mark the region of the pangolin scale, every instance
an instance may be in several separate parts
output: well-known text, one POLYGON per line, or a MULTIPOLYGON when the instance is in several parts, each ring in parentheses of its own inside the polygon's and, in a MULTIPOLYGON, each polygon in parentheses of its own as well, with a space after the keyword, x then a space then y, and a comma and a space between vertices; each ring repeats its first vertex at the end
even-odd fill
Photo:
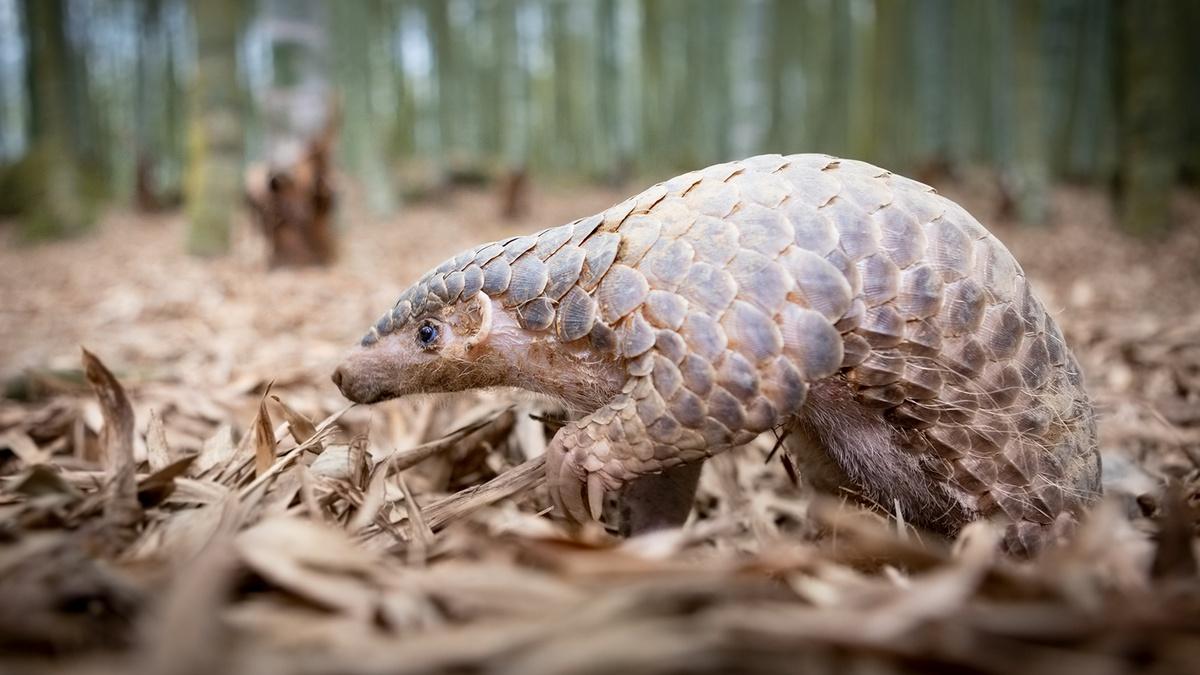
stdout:
MULTIPOLYGON (((649 476, 675 473, 689 504, 697 472, 683 469, 772 429, 780 432, 804 479, 818 489, 848 494, 929 529, 951 534, 976 517, 995 517, 1009 522, 1006 539, 1013 550, 1033 551, 1056 523, 1069 520, 1100 493, 1093 409, 1084 390, 1079 366, 1012 255, 977 219, 927 186, 860 161, 808 154, 762 156, 713 166, 663 182, 601 213, 534 234, 481 245, 442 263, 408 289, 362 341, 361 357, 349 359, 334 378, 350 399, 369 401, 420 391, 515 385, 557 396, 585 414, 559 431, 548 450, 548 481, 557 505, 575 520, 597 514, 598 497, 649 476), (454 355, 420 345, 428 358, 379 374, 383 357, 369 357, 389 338, 413 344, 416 326, 442 324, 457 336, 474 336, 454 355), (503 357, 520 345, 521 359, 503 357)), ((658 480, 639 499, 653 510, 658 480)))

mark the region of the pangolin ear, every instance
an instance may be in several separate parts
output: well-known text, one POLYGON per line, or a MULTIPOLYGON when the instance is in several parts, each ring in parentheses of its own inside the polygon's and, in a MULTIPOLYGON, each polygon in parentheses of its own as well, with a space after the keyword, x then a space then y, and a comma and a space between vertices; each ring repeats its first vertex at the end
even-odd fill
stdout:
POLYGON ((466 346, 468 350, 475 346, 483 343, 487 340, 492 324, 492 303, 489 296, 480 290, 475 296, 465 303, 464 309, 465 321, 466 346))

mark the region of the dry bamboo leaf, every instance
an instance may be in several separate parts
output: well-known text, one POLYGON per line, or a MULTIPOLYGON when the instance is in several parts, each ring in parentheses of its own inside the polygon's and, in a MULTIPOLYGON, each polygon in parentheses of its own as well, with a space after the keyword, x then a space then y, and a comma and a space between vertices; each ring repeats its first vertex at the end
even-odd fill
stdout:
POLYGON ((491 409, 435 440, 397 452, 390 456, 394 471, 401 472, 439 453, 450 449, 471 435, 484 429, 498 420, 505 419, 505 415, 512 410, 508 407, 497 409, 491 409))
POLYGON ((315 482, 314 477, 309 468, 298 464, 295 469, 299 478, 299 492, 301 503, 312 520, 320 522, 326 520, 325 513, 316 497, 315 482))
POLYGON ((284 515, 299 492, 302 486, 302 480, 300 476, 300 470, 304 468, 303 465, 296 465, 280 474, 272 488, 269 497, 263 507, 263 517, 274 517, 284 515))
POLYGON ((232 654, 227 650, 214 647, 228 642, 227 628, 222 619, 221 611, 236 577, 236 558, 233 547, 233 534, 239 522, 236 505, 230 500, 220 508, 215 529, 210 538, 204 540, 198 553, 178 570, 178 580, 161 601, 146 627, 148 648, 143 652, 144 672, 169 675, 189 675, 228 670, 232 654))
POLYGON ((280 472, 288 469, 302 453, 322 442, 325 435, 333 426, 353 405, 348 405, 328 417, 318 425, 318 433, 306 441, 289 450, 274 463, 268 470, 241 489, 240 493, 243 497, 260 488, 269 480, 280 472))
POLYGON ((227 499, 231 493, 230 488, 214 481, 206 479, 194 479, 181 477, 174 480, 176 490, 167 498, 167 502, 173 504, 196 504, 205 505, 221 503, 227 499))
POLYGON ((369 461, 368 451, 369 441, 366 435, 360 435, 351 439, 350 448, 350 455, 352 463, 352 470, 349 481, 352 486, 359 490, 365 489, 369 473, 369 461))
POLYGON ((397 476, 398 484, 404 496, 404 502, 414 540, 416 545, 410 550, 410 563, 423 564, 428 550, 434 539, 434 534, 427 523, 420 506, 416 501, 403 476, 397 476))
POLYGON ((251 423, 249 431, 243 439, 242 447, 239 448, 235 456, 239 456, 248 453, 251 447, 253 450, 255 477, 260 477, 268 471, 275 460, 276 437, 266 403, 267 397, 273 383, 269 383, 259 403, 256 415, 251 423))
MULTIPOLYGON (((332 653, 353 661, 348 655, 364 648, 364 643, 380 632, 373 626, 364 624, 361 619, 340 614, 332 614, 321 608, 295 602, 289 598, 267 597, 250 599, 239 603, 223 613, 222 618, 241 634, 251 637, 255 643, 262 645, 261 652, 284 654, 283 662, 295 664, 290 670, 298 672, 327 672, 315 664, 314 660, 327 660, 332 653), (299 654, 309 654, 304 665, 297 663, 299 654)), ((349 673, 358 672, 353 668, 346 668, 349 673)))
POLYGON ((384 460, 375 467, 371 474, 362 502, 348 526, 348 530, 355 533, 360 532, 376 519, 385 503, 386 499, 386 481, 390 471, 391 465, 389 460, 384 460))
POLYGON ((88 538, 66 531, 21 537, 0 549, 0 622, 0 666, 7 672, 24 672, 23 664, 31 653, 67 655, 84 650, 126 648, 133 643, 132 620, 144 600, 137 586, 94 554, 88 538), (80 608, 81 598, 87 604, 80 608))
POLYGON ((203 475, 215 468, 219 469, 228 465, 236 453, 237 445, 234 438, 232 424, 222 424, 205 440, 191 472, 193 476, 203 475))
POLYGON ((427 594, 413 592, 409 589, 387 589, 379 600, 379 610, 381 622, 396 635, 410 635, 416 633, 427 633, 444 625, 443 612, 427 594))
POLYGON ((138 541, 125 553, 130 560, 158 559, 178 564, 194 558, 212 538, 221 526, 223 515, 232 503, 227 494, 224 500, 210 503, 198 508, 188 508, 174 513, 168 518, 147 529, 138 541))
POLYGON ((163 420, 157 410, 151 408, 146 434, 147 460, 152 471, 156 471, 165 467, 173 461, 172 451, 167 441, 163 420))
MULTIPOLYGON (((352 411, 332 426, 311 423, 343 405, 325 372, 365 316, 396 300, 372 269, 414 279, 432 253, 410 249, 412 227, 433 224, 440 255, 462 247, 468 234, 451 221, 471 222, 500 240, 517 231, 489 220, 487 198, 466 193, 443 205, 412 204, 394 224, 357 233, 372 245, 348 247, 349 265, 263 277, 243 261, 195 261, 179 251, 177 214, 152 228, 118 213, 89 238, 30 248, 0 247, 0 281, 21 320, 0 322, 0 351, 46 362, 38 371, 60 371, 59 355, 77 342, 103 340, 144 374, 135 398, 134 458, 149 460, 149 473, 135 476, 144 510, 137 543, 111 564, 60 544, 105 522, 106 422, 91 393, 63 387, 41 401, 0 400, 0 438, 20 434, 17 448, 0 448, 0 559, 0 672, 79 675, 116 671, 265 673, 572 672, 968 672, 1081 673, 1192 672, 1200 645, 1200 577, 1186 548, 1200 545, 1186 509, 1200 498, 1194 483, 1200 461, 1200 293, 1196 293, 1200 199, 1186 191, 1173 198, 1173 213, 1187 221, 1167 242, 1130 244, 1091 224, 1105 222, 1108 199, 1074 188, 1056 199, 1054 211, 1081 224, 1066 232, 1011 228, 1004 232, 1079 359, 1097 410, 1107 492, 1122 501, 1093 508, 1066 542, 1022 564, 996 558, 968 531, 953 545, 896 528, 897 517, 859 516, 790 485, 780 462, 762 463, 770 436, 710 464, 701 481, 695 512, 685 529, 621 541, 596 528, 571 533, 541 513, 538 498, 519 498, 478 509, 523 470, 513 464, 540 454, 562 411, 541 400, 499 391, 407 400, 352 411), (287 537, 267 546, 283 576, 269 576, 235 559, 231 577, 199 564, 225 509, 234 509, 240 521, 268 522, 286 513, 320 522, 352 548, 330 547, 323 538, 287 537), (290 384, 273 416, 278 461, 256 478, 252 451, 234 457, 238 437, 271 378, 290 384), (112 570, 126 570, 153 589, 135 643, 102 578, 112 570), (351 449, 369 431, 371 459, 427 460, 398 479, 384 460, 367 476, 351 449), (100 284, 89 264, 126 254, 133 232, 143 253, 136 264, 106 267, 100 284), (336 569, 341 557, 367 551, 374 562, 352 571, 336 569), (426 547, 409 536, 422 518, 437 534, 426 547), (170 478, 174 460, 199 452, 187 475, 170 478), (1162 477, 1174 477, 1184 492, 1168 501, 1161 492, 1162 477), (14 641, 23 636, 55 651, 49 660, 14 641), (464 435, 456 435, 510 404, 516 410, 464 435), (38 540, 57 542, 32 558, 26 545, 38 540), (318 474, 301 483, 302 463, 318 474)), ((576 188, 568 198, 538 195, 538 220, 572 219, 592 192, 576 188)))
POLYGON ((357 454, 351 445, 339 444, 328 444, 325 448, 313 461, 308 467, 313 475, 338 480, 342 480, 353 483, 358 471, 357 454))
POLYGON ((267 519, 238 535, 236 542, 239 555, 252 570, 280 588, 322 606, 365 621, 370 621, 377 591, 366 579, 376 568, 378 560, 360 549, 339 530, 302 519, 282 517, 267 519))
POLYGON ((1152 569, 1155 552, 1155 544, 1146 533, 1138 531, 1128 519, 1124 504, 1119 504, 1116 497, 1107 496, 1104 501, 1091 510, 1065 547, 1051 551, 1040 561, 1047 566, 1047 572, 1062 580, 1061 587, 1073 597, 1076 604, 1082 607, 1100 607, 1112 587, 1129 596, 1147 595, 1152 587, 1145 571, 1152 569))
POLYGON ((949 546, 943 539, 929 535, 902 540, 896 537, 887 520, 875 513, 858 506, 830 498, 815 500, 809 513, 828 530, 832 558, 840 562, 870 566, 879 564, 881 560, 902 561, 909 569, 929 569, 949 558, 949 546))
POLYGON ((83 497, 71 482, 67 480, 61 472, 46 464, 34 464, 5 484, 5 490, 12 493, 26 495, 32 497, 47 495, 65 496, 73 500, 83 497))
POLYGON ((0 436, 0 448, 8 448, 26 467, 44 463, 50 460, 50 454, 38 448, 36 444, 28 434, 20 430, 13 429, 0 436))
POLYGON ((107 368, 91 353, 82 348, 82 358, 85 374, 100 403, 104 419, 104 437, 105 456, 109 477, 104 504, 105 517, 109 524, 121 528, 131 527, 141 519, 141 508, 137 498, 133 444, 134 422, 132 408, 123 388, 107 368))
POLYGON ((450 523, 464 518, 478 510, 501 500, 529 490, 544 481, 544 456, 525 462, 484 484, 470 488, 428 505, 424 510, 429 526, 433 531, 437 531, 450 523))
POLYGON ((162 467, 148 476, 139 480, 137 485, 138 499, 143 506, 148 508, 159 504, 174 492, 176 479, 183 475, 195 460, 196 455, 190 455, 162 467))
POLYGON ((271 397, 282 410, 284 418, 288 423, 290 432, 296 443, 303 443, 317 433, 316 425, 307 417, 296 411, 285 403, 276 395, 271 395, 271 397))
POLYGON ((962 607, 976 590, 997 553, 1001 534, 984 522, 973 523, 979 526, 967 542, 956 565, 944 568, 913 580, 911 590, 897 589, 890 601, 872 606, 873 610, 857 628, 867 639, 882 642, 897 640, 923 622, 952 615, 962 607))

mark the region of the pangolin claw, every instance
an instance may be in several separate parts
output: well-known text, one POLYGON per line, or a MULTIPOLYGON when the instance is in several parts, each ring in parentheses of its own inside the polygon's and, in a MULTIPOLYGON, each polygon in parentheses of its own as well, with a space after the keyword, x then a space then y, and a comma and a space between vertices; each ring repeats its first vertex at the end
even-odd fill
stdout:
POLYGON ((603 513, 603 504, 607 489, 604 476, 597 472, 590 472, 585 469, 572 452, 567 451, 557 439, 547 449, 546 473, 548 490, 554 509, 571 522, 581 524, 591 521, 600 521, 603 513))
POLYGON ((603 482, 599 474, 593 473, 589 473, 587 481, 588 503, 590 514, 593 520, 597 521, 601 520, 605 490, 603 482))

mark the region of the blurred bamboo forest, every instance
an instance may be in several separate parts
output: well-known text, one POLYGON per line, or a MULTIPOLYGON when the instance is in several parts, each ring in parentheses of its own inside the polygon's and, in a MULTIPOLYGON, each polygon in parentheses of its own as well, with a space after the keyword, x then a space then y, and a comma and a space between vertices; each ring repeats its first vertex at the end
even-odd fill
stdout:
POLYGON ((68 234, 87 228, 103 206, 170 208, 181 200, 192 222, 192 250, 222 251, 247 164, 292 162, 332 114, 339 124, 337 165, 378 215, 399 209, 426 175, 524 168, 541 180, 578 179, 622 183, 763 152, 823 152, 860 158, 918 177, 978 166, 992 168, 1016 196, 1019 216, 1034 223, 1045 218, 1047 189, 1056 181, 1084 181, 1114 189, 1126 228, 1148 232, 1169 227, 1169 191, 1200 176, 1200 2, 1192 0, 658 0, 258 0, 0 0, 0 215, 16 216, 28 238, 68 234))

